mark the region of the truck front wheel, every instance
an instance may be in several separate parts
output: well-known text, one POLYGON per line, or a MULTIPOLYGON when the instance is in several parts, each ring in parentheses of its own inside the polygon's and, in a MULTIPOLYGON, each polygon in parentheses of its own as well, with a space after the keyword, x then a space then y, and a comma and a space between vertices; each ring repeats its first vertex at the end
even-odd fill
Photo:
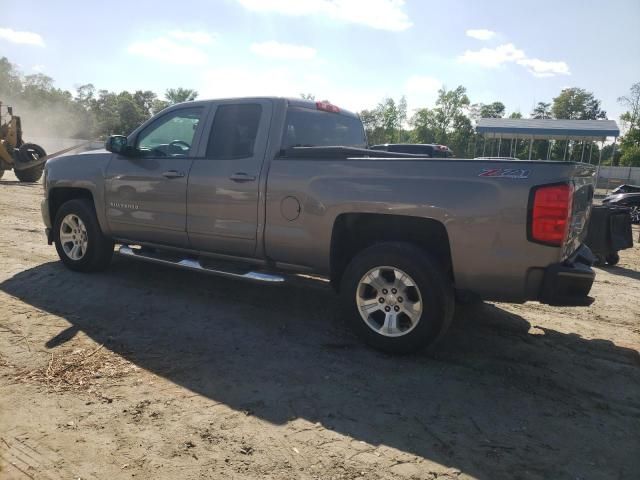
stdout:
POLYGON ((103 234, 99 224, 91 201, 87 199, 74 199, 66 202, 58 209, 53 228, 54 239, 57 252, 63 263, 72 270, 83 272, 90 272, 104 270, 109 264, 113 254, 114 242, 103 234))
POLYGON ((385 242, 376 244, 358 253, 347 267, 341 281, 340 293, 347 320, 356 332, 372 347, 391 353, 407 353, 433 345, 445 332, 453 319, 454 297, 452 284, 438 262, 427 253, 414 245, 401 242, 385 242))

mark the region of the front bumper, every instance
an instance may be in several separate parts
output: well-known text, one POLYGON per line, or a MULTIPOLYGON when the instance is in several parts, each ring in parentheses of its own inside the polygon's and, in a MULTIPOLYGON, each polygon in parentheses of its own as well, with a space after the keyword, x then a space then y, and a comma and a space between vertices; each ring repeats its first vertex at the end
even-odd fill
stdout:
POLYGON ((566 260, 560 263, 551 265, 545 269, 542 285, 540 290, 539 301, 548 305, 581 306, 590 305, 594 299, 588 295, 595 279, 595 273, 591 267, 595 261, 595 257, 586 245, 582 245, 577 251, 566 260))

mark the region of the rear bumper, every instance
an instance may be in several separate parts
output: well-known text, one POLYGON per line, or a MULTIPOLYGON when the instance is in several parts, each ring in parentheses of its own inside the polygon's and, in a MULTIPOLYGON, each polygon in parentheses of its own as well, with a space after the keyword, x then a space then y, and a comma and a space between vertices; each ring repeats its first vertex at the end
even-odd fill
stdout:
POLYGON ((595 273, 591 267, 595 261, 595 257, 587 246, 583 245, 566 260, 560 263, 551 265, 545 269, 539 296, 539 302, 551 305, 580 306, 590 305, 594 299, 588 295, 595 279, 595 273))

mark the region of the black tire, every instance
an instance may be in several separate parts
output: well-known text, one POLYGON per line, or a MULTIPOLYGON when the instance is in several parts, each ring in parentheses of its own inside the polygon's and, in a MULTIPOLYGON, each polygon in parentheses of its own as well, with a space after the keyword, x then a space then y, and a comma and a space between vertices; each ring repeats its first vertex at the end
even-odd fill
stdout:
POLYGON ((366 343, 375 348, 392 354, 404 354, 432 346, 444 335, 451 323, 455 306, 453 284, 439 262, 426 252, 411 244, 400 242, 385 242, 376 244, 358 253, 347 266, 340 284, 340 296, 347 322, 366 343), (366 274, 377 267, 395 267, 410 276, 422 300, 422 312, 415 326, 402 335, 393 337, 384 335, 371 328, 361 315, 356 300, 359 290, 360 282, 366 274))
MULTIPOLYGON (((38 145, 30 143, 25 143, 18 149, 18 157, 21 162, 30 162, 37 159, 45 157, 46 153, 44 149, 38 145)), ((42 175, 44 168, 44 164, 25 169, 15 169, 14 172, 17 178, 22 182, 26 182, 31 183, 39 181, 42 175)))
POLYGON ((103 270, 109 266, 114 251, 114 242, 103 234, 99 225, 92 202, 87 199, 74 199, 66 202, 58 209, 53 226, 54 241, 57 252, 62 262, 72 270, 82 272, 93 272, 103 270), (61 226, 64 219, 69 215, 77 216, 82 222, 86 230, 87 246, 81 259, 73 259, 66 253, 61 241, 61 226))
POLYGON ((606 260, 607 264, 614 266, 615 265, 619 262, 620 258, 618 253, 616 252, 612 252, 614 253, 611 253, 606 256, 606 260))

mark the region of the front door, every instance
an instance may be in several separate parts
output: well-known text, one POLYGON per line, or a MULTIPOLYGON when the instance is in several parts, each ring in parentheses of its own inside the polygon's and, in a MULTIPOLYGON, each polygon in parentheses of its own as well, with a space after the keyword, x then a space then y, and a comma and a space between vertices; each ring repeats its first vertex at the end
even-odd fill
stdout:
POLYGON ((258 223, 259 180, 267 144, 272 108, 271 101, 240 100, 217 103, 208 140, 205 158, 194 159, 188 186, 187 228, 192 249, 232 255, 249 257, 255 254, 258 223))
POLYGON ((108 166, 106 186, 106 208, 108 221, 113 237, 164 244, 185 248, 189 246, 186 230, 186 195, 188 178, 200 136, 201 124, 200 120, 204 113, 204 107, 183 107, 169 112, 157 118, 136 135, 135 144, 138 156, 123 156, 115 154, 108 166))

